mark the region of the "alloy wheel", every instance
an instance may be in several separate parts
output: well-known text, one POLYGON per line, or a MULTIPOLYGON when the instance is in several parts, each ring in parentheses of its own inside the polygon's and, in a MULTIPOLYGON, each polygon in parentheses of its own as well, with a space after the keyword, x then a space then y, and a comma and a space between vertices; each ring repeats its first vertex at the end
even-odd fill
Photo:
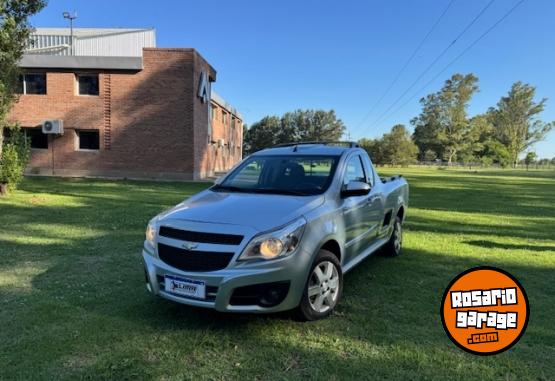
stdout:
POLYGON ((323 261, 316 265, 310 277, 308 284, 308 297, 310 305, 316 312, 323 313, 334 307, 338 299, 340 287, 340 280, 338 271, 335 265, 329 261, 323 261))
POLYGON ((398 220, 395 224, 395 228, 393 233, 394 235, 394 242, 393 240, 395 252, 398 253, 400 252, 402 244, 402 228, 401 224, 398 220))

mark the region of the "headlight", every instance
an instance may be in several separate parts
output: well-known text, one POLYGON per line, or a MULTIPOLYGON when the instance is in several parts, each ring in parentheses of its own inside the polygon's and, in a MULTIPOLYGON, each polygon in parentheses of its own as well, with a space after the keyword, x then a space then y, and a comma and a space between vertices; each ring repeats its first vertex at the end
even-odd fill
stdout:
POLYGON ((238 259, 238 260, 263 259, 267 260, 286 256, 292 254, 298 248, 306 223, 305 219, 302 217, 285 226, 274 231, 260 235, 252 239, 238 259))
POLYGON ((154 223, 153 222, 149 222, 146 229, 145 236, 145 244, 154 251, 155 244, 156 232, 156 227, 154 223))

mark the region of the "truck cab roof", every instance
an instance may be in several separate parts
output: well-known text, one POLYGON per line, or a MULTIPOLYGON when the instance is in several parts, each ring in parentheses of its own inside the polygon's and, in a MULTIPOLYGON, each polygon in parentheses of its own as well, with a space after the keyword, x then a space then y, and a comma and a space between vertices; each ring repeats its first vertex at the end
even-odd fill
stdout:
POLYGON ((348 151, 361 150, 358 144, 353 142, 306 142, 304 143, 288 143, 279 145, 259 151, 253 154, 253 156, 264 155, 264 156, 271 155, 319 155, 340 156, 348 151))

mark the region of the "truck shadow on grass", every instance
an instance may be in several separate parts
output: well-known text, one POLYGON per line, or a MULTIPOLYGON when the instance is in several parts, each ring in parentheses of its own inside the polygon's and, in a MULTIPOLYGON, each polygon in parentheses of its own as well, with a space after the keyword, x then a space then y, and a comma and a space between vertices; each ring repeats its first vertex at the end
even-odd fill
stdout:
POLYGON ((555 255, 555 245, 551 246, 545 245, 537 245, 529 244, 531 245, 519 244, 514 244, 497 242, 485 240, 470 240, 468 241, 463 241, 463 243, 487 249, 496 248, 494 249, 517 250, 521 250, 537 252, 553 252, 555 255))

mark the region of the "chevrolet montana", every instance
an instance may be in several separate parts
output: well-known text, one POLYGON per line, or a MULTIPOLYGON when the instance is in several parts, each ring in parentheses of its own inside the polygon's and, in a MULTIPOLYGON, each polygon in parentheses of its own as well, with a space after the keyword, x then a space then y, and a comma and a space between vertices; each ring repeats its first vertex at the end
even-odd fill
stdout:
POLYGON ((214 185, 153 218, 147 227, 143 251, 146 286, 151 293, 176 302, 230 312, 274 312, 295 309, 302 319, 313 320, 325 317, 332 312, 340 300, 343 286, 343 275, 367 257, 378 251, 391 256, 400 255, 402 240, 402 227, 408 204, 408 185, 403 177, 379 178, 367 153, 355 143, 315 143, 286 144, 257 152, 246 158, 214 185))

